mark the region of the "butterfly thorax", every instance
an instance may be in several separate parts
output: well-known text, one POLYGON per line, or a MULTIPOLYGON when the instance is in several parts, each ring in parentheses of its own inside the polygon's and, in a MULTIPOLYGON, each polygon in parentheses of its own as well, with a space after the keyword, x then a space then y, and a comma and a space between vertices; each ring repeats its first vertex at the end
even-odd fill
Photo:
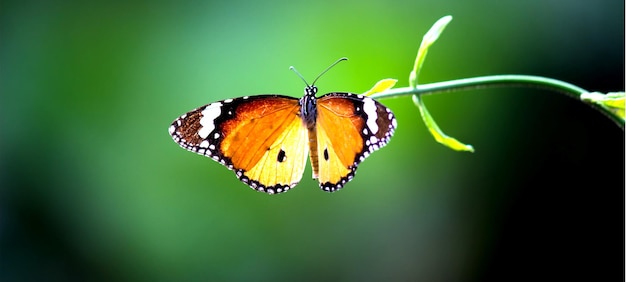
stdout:
POLYGON ((315 96, 317 92, 317 87, 313 86, 307 86, 304 91, 305 95, 300 99, 299 103, 301 108, 300 113, 301 117, 308 129, 314 128, 316 123, 317 115, 317 100, 315 96))

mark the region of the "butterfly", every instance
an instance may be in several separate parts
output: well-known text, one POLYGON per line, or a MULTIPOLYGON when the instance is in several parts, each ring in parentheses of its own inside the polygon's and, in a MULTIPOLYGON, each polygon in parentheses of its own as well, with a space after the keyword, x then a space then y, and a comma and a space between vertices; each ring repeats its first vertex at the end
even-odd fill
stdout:
POLYGON ((318 179, 320 188, 325 191, 334 192, 353 179, 358 165, 373 152, 385 146, 392 136, 397 125, 395 117, 391 110, 372 98, 352 93, 334 92, 316 97, 317 89, 315 83, 320 76, 337 63, 347 58, 341 58, 320 74, 311 85, 292 67, 305 83, 304 95, 301 99, 280 95, 263 95, 239 97, 215 102, 197 108, 175 119, 169 128, 169 135, 184 149, 209 157, 234 171, 239 180, 257 190, 272 194, 284 192, 294 187, 302 179, 308 154, 311 163, 314 179, 318 179))

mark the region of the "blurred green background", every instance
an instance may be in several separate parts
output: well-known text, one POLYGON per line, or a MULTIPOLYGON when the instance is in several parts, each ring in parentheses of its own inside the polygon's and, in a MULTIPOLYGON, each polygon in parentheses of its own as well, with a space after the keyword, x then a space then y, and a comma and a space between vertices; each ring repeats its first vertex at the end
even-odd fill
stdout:
POLYGON ((178 115, 212 101, 253 94, 278 93, 300 97, 304 83, 287 68, 293 64, 309 81, 336 59, 346 55, 350 60, 335 67, 317 83, 321 93, 335 91, 364 92, 381 78, 400 78, 399 86, 405 86, 421 37, 439 17, 453 15, 453 21, 430 51, 419 80, 423 83, 483 75, 516 73, 546 76, 570 82, 587 89, 604 92, 624 90, 624 1, 386 1, 231 1, 1 1, 0 11, 0 281, 46 280, 85 281, 448 281, 604 279, 623 277, 624 237, 624 132, 600 113, 566 96, 538 89, 507 88, 448 93, 423 98, 444 132, 476 147, 475 154, 454 152, 433 141, 409 98, 381 100, 397 115, 399 127, 389 145, 362 163, 354 180, 336 194, 321 192, 308 167, 301 183, 289 193, 271 196, 251 190, 220 164, 177 147, 166 131, 178 115))

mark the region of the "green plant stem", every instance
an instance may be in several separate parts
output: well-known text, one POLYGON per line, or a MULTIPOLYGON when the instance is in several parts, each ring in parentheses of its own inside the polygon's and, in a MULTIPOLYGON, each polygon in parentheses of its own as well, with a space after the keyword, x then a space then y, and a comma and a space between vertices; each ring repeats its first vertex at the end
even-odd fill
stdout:
MULTIPOLYGON (((579 97, 584 93, 590 92, 573 84, 562 81, 545 77, 526 75, 494 75, 492 76, 486 76, 469 78, 440 82, 418 85, 414 88, 409 87, 397 88, 392 89, 372 95, 371 98, 386 98, 410 95, 425 95, 463 90, 498 87, 509 87, 514 86, 544 88, 562 93, 579 101, 583 102, 579 97)), ((624 120, 606 108, 594 104, 586 103, 604 114, 612 120, 624 130, 624 120)))

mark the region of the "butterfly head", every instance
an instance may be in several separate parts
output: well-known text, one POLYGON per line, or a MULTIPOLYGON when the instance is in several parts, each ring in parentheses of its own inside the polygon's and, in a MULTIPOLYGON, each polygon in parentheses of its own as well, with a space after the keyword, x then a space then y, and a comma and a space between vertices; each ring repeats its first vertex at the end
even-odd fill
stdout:
POLYGON ((304 95, 307 96, 311 97, 315 97, 316 94, 318 90, 316 86, 312 85, 307 85, 304 90, 304 95))

